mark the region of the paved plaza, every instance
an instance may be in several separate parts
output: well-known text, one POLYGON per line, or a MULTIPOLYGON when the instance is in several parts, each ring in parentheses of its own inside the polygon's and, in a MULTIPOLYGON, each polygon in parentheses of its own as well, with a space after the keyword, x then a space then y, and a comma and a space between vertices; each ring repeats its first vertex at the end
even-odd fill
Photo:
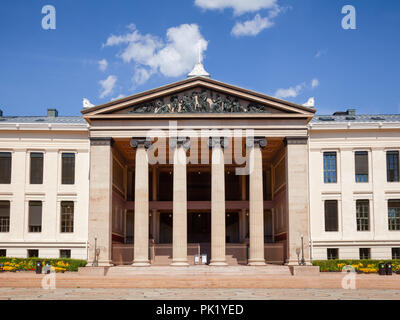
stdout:
POLYGON ((141 289, 112 289, 96 288, 92 289, 84 288, 62 288, 54 290, 48 290, 33 288, 0 288, 0 300, 30 300, 34 299, 43 300, 100 300, 104 299, 115 300, 213 300, 217 299, 224 300, 355 300, 363 299, 374 300, 400 300, 400 290, 370 290, 364 289, 354 290, 332 289, 237 289, 141 289))

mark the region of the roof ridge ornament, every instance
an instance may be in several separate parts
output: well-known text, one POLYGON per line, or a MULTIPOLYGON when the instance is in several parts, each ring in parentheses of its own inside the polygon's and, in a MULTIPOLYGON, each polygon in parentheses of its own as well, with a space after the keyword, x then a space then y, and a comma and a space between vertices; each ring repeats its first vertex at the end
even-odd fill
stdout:
POLYGON ((200 76, 203 77, 210 78, 210 74, 206 71, 202 62, 201 48, 201 44, 199 40, 198 47, 198 61, 195 65, 193 69, 187 76, 187 78, 192 78, 200 76))

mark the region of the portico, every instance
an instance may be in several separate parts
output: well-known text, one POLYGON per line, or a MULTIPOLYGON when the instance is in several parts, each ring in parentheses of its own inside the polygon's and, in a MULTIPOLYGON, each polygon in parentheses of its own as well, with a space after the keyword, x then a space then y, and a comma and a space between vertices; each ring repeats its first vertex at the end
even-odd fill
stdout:
POLYGON ((99 265, 128 264, 143 266, 168 264, 183 266, 194 263, 194 254, 207 253, 210 265, 220 266, 232 264, 264 265, 268 263, 297 263, 302 234, 305 242, 304 258, 309 259, 307 124, 313 116, 314 110, 202 77, 195 77, 163 87, 85 110, 82 114, 90 124, 91 153, 89 223, 89 263, 95 259, 95 239, 99 265))

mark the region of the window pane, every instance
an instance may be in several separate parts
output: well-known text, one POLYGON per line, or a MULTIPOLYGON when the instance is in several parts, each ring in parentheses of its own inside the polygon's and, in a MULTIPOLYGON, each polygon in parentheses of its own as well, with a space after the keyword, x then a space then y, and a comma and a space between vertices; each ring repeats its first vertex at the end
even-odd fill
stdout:
POLYGON ((357 151, 359 152, 355 152, 355 172, 356 182, 368 182, 368 152, 364 151, 357 151))
POLYGON ((357 231, 369 231, 369 200, 357 200, 356 202, 356 206, 357 226, 357 231))
POLYGON ((0 249, 0 257, 6 257, 6 249, 0 249))
POLYGON ((328 248, 327 251, 327 259, 330 260, 335 260, 339 259, 339 255, 338 253, 339 249, 337 248, 328 248))
POLYGON ((38 258, 39 256, 39 250, 33 249, 29 249, 28 252, 28 258, 38 258))
POLYGON ((41 232, 42 222, 42 202, 40 201, 30 201, 29 204, 29 232, 41 232))
POLYGON ((75 154, 73 153, 63 153, 62 156, 62 184, 74 184, 75 182, 75 154))
POLYGON ((359 251, 360 260, 370 259, 370 248, 360 248, 359 251))
POLYGON ((338 231, 338 201, 336 200, 329 200, 325 201, 325 231, 338 231))
POLYGON ((392 248, 392 259, 400 259, 400 248, 392 248))
POLYGON ((389 200, 388 203, 388 218, 389 230, 393 231, 397 231, 400 230, 400 200, 389 200))
POLYGON ((336 165, 336 152, 325 152, 323 156, 324 160, 324 182, 327 183, 335 183, 337 182, 336 165))
POLYGON ((74 203, 65 201, 61 203, 61 233, 70 233, 74 232, 74 203))
POLYGON ((42 184, 43 182, 43 153, 31 153, 30 156, 31 160, 30 175, 30 184, 42 184))
POLYGON ((71 250, 60 250, 60 258, 71 258, 71 250))
POLYGON ((10 184, 11 182, 11 159, 12 161, 11 153, 7 152, 0 152, 0 184, 10 184))
POLYGON ((390 151, 388 152, 387 153, 387 181, 390 182, 399 182, 399 152, 397 151, 390 151))
POLYGON ((0 201, 0 232, 4 233, 9 232, 10 218, 10 202, 8 201, 0 201))

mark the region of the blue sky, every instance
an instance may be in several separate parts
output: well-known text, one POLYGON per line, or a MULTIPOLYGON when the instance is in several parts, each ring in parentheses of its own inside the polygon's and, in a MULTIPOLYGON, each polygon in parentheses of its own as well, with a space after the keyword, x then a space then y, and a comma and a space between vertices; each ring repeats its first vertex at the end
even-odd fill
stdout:
POLYGON ((107 1, 27 0, 1 0, 0 5, 0 107, 6 115, 44 115, 47 108, 58 108, 60 115, 79 115, 84 97, 96 105, 118 97, 130 95, 183 79, 197 59, 197 52, 200 45, 205 67, 214 79, 302 104, 310 97, 315 97, 318 114, 324 114, 355 107, 359 113, 400 113, 400 65, 399 60, 400 0, 352 0, 348 1, 332 0, 154 0, 142 1, 120 0, 107 1), (344 30, 341 25, 343 5, 353 5, 356 10, 356 30, 344 30), (43 5, 53 5, 56 10, 56 30, 42 30, 43 5), (101 60, 106 61, 101 70, 101 60))

